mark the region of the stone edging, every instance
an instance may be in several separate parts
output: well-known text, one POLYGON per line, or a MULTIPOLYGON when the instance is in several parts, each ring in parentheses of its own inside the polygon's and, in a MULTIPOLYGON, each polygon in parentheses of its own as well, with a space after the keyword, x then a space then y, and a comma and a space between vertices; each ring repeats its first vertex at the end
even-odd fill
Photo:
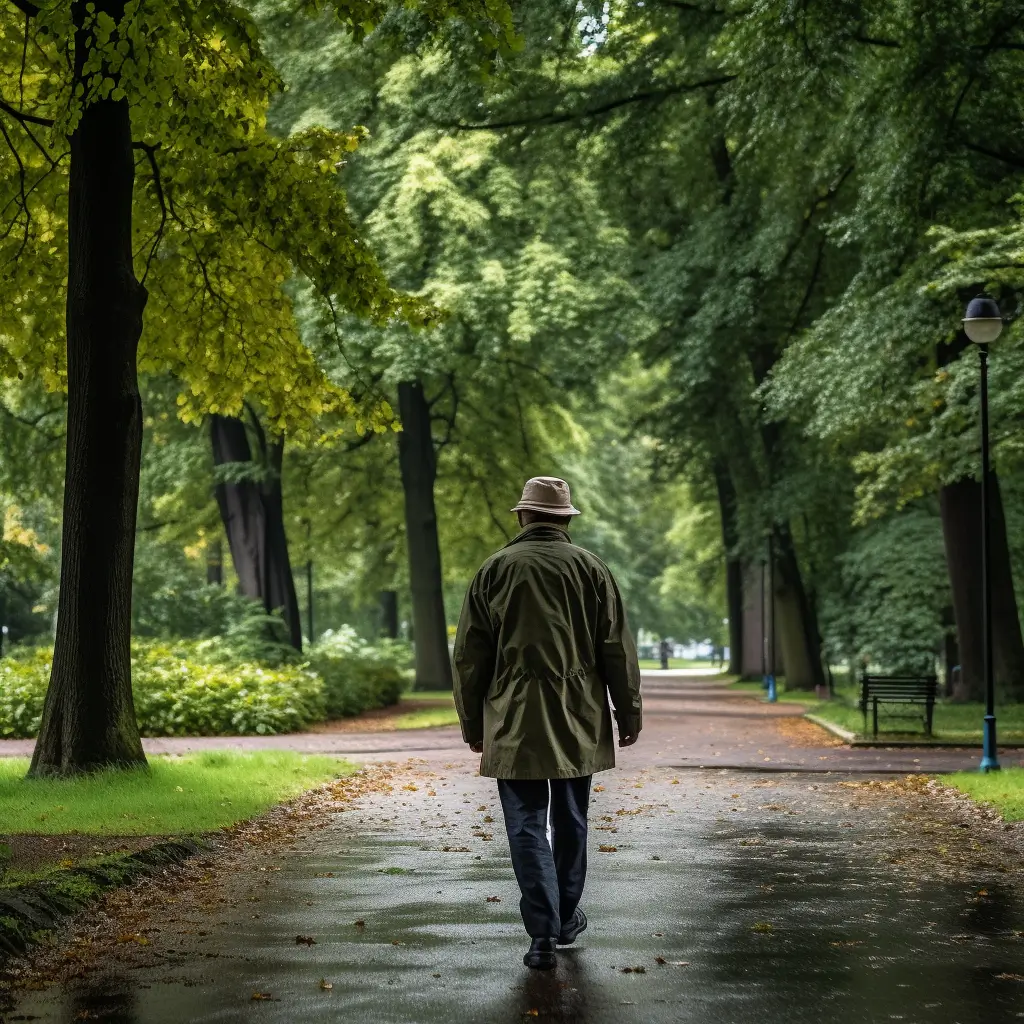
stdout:
POLYGON ((79 912, 109 890, 126 885, 140 878, 183 863, 193 856, 210 848, 209 843, 192 838, 157 843, 133 854, 108 859, 98 864, 57 870, 44 878, 10 886, 0 885, 0 968, 6 967, 9 960, 24 953, 59 927, 64 919, 79 912))

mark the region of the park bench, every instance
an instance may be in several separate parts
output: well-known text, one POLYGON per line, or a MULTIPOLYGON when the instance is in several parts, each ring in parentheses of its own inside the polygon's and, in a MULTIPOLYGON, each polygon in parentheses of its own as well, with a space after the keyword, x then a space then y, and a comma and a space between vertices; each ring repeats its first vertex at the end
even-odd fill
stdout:
POLYGON ((926 735, 931 736, 934 706, 937 694, 938 681, 935 675, 922 676, 904 675, 871 675, 866 673, 862 676, 860 705, 864 718, 866 731, 869 707, 872 713, 874 737, 878 735, 879 705, 924 705, 923 717, 915 713, 905 714, 888 713, 890 717, 915 719, 924 722, 926 735))

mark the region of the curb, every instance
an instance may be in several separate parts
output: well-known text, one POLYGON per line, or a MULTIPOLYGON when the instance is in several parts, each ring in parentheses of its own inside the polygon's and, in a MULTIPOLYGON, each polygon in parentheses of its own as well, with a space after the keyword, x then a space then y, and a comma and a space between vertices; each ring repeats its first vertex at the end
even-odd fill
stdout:
MULTIPOLYGON (((972 750, 979 749, 981 745, 980 736, 976 743, 968 742, 924 740, 868 739, 860 738, 858 734, 850 731, 813 713, 804 713, 804 718, 847 742, 852 748, 926 749, 949 750, 972 750)), ((1024 742, 1017 741, 999 742, 999 749, 1004 750, 1024 749, 1024 742)))
POLYGON ((86 908, 106 892, 171 867, 182 864, 195 855, 210 849, 210 844, 197 840, 188 839, 162 842, 135 853, 111 859, 98 864, 56 871, 42 879, 9 886, 0 885, 0 968, 4 968, 12 958, 20 956, 59 927, 62 921, 86 908))

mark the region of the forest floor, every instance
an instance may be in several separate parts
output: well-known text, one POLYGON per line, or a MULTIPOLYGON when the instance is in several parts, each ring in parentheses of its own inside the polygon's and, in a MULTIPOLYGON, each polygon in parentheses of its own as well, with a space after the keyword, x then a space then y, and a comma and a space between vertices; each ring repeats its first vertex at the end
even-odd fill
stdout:
POLYGON ((493 781, 478 776, 476 760, 438 728, 419 739, 420 753, 371 751, 365 769, 221 839, 212 853, 104 898, 97 911, 80 917, 11 976, 9 1020, 130 1022, 335 1020, 523 1022, 748 1022, 974 1021, 982 1004, 992 1022, 1024 1017, 1024 824, 1011 825, 922 773, 965 752, 849 750, 784 707, 723 694, 715 683, 678 673, 648 679, 645 729, 638 746, 621 752, 620 767, 595 779, 590 875, 584 903, 592 925, 550 974, 525 971, 520 959, 526 945, 493 781))

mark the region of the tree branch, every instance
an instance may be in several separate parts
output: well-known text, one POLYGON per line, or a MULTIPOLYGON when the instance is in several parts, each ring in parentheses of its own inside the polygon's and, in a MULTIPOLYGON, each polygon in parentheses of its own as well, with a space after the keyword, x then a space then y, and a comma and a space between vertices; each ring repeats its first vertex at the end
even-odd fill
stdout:
POLYGON ((29 0, 9 0, 14 6, 28 17, 36 17, 40 12, 40 8, 29 0))
POLYGON ((970 150, 1003 162, 1011 166, 1019 168, 1024 168, 1024 156, 1019 156, 998 151, 970 142, 966 140, 961 140, 964 147, 970 150))
POLYGON ((0 110, 4 111, 23 124, 29 123, 39 125, 45 127, 52 127, 54 123, 53 119, 45 118, 23 112, 12 106, 0 98, 0 110))
POLYGON ((871 37, 861 34, 851 37, 857 42, 866 45, 888 48, 902 48, 902 44, 895 40, 871 37))
POLYGON ((594 107, 580 111, 558 112, 550 112, 530 117, 499 122, 469 124, 459 123, 440 124, 440 127, 461 131, 497 130, 514 127, 545 126, 560 124, 604 115, 629 104, 665 99, 670 96, 717 86, 733 81, 737 76, 733 75, 724 75, 712 79, 647 91, 609 101, 594 107))

